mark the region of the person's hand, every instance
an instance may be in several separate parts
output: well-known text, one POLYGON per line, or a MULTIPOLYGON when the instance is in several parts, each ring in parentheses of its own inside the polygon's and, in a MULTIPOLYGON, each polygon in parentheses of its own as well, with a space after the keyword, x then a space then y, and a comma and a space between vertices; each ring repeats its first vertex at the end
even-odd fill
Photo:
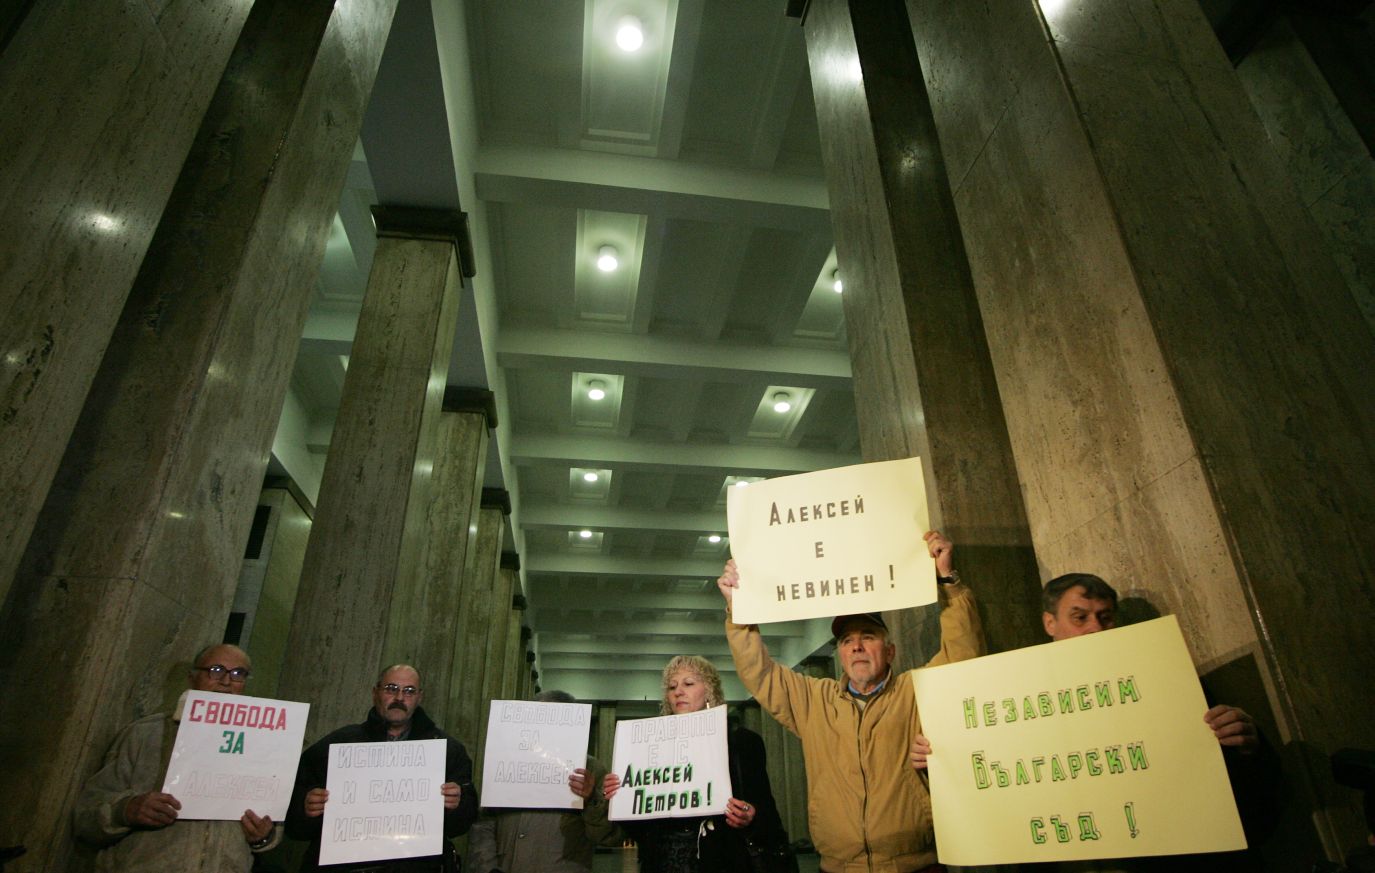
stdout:
POLYGON ((586 768, 576 768, 570 773, 568 782, 570 791, 585 800, 591 797, 594 785, 586 768))
POLYGON ((931 530, 925 533, 923 539, 927 545, 929 554, 934 560, 936 572, 939 577, 948 577, 953 570, 953 543, 938 531, 931 530))
POLYGON ((1258 749, 1260 744, 1258 731, 1251 716, 1239 708, 1226 705, 1219 705, 1211 708, 1205 714, 1204 719, 1222 746, 1237 748, 1241 754, 1252 754, 1258 749))
POLYGON ((620 787, 620 781, 618 776, 613 773, 608 773, 603 780, 603 793, 606 800, 610 801, 620 787))
POLYGON ((125 804, 124 813, 125 822, 133 826, 148 828, 162 828, 176 821, 181 804, 173 795, 155 791, 151 791, 130 798, 125 804))
POLYGON ((446 782, 441 785, 441 794, 443 798, 443 805, 446 810, 453 810, 458 808, 461 798, 461 787, 458 783, 452 782, 446 782))
POLYGON ((728 608, 733 604, 733 590, 739 587, 739 575, 733 558, 727 561, 724 567, 722 575, 717 580, 718 587, 726 601, 728 608))
POLYGON ((928 739, 924 735, 916 734, 910 748, 910 759, 912 767, 919 772, 928 767, 927 759, 931 752, 931 747, 928 739))
POLYGON ((756 814, 756 808, 748 802, 731 797, 728 801, 725 813, 727 824, 734 828, 744 828, 751 824, 756 814))
POLYGON ((271 833, 274 824, 270 816, 258 816, 253 810, 246 810, 240 820, 246 841, 250 844, 257 844, 267 839, 271 833))
POLYGON ((304 801, 304 808, 306 816, 311 817, 318 817, 322 815, 330 793, 325 788, 314 788, 307 792, 304 801))

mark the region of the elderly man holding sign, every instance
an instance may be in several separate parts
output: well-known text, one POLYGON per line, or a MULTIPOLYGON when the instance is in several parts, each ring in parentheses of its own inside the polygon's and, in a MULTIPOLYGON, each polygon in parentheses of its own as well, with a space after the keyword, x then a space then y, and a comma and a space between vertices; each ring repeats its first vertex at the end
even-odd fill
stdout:
MULTIPOLYGON (((897 650, 879 613, 839 616, 831 623, 844 676, 839 680, 806 677, 772 661, 756 625, 735 624, 731 616, 735 592, 751 585, 729 560, 717 583, 727 603, 726 631, 738 674, 748 690, 780 723, 801 738, 808 780, 811 834, 821 858, 821 871, 879 870, 906 873, 937 868, 929 797, 921 778, 903 763, 918 729, 914 721, 915 699, 909 673, 893 676, 891 666, 897 650)), ((934 565, 942 604, 940 649, 930 663, 940 664, 978 657, 985 647, 973 596, 954 570, 952 542, 937 531, 928 531, 922 539, 934 565)))

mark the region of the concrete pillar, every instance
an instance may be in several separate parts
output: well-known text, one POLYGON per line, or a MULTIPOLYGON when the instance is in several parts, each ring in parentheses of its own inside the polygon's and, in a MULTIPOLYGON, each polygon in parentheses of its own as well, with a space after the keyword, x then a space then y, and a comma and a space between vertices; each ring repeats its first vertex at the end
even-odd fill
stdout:
POLYGON ((257 512, 266 516, 261 535, 258 531, 260 522, 256 514, 245 556, 244 565, 230 614, 232 628, 236 614, 242 616, 238 643, 254 661, 251 683, 246 692, 259 697, 275 697, 310 531, 312 508, 294 485, 290 487, 265 487, 259 499, 257 512))
POLYGON ((497 426, 494 394, 484 389, 448 388, 444 394, 443 411, 436 426, 434 462, 428 497, 418 504, 425 535, 401 554, 397 585, 392 597, 386 643, 382 660, 386 663, 411 663, 419 669, 426 687, 442 693, 427 695, 425 709, 440 726, 446 724, 454 645, 470 538, 476 522, 487 459, 490 428, 497 426))
POLYGON ((308 741, 343 723, 356 722, 368 703, 367 692, 380 668, 393 597, 401 609, 411 609, 413 597, 400 573, 407 555, 421 551, 428 532, 425 508, 430 498, 445 379, 452 349, 461 286, 455 244, 462 230, 460 217, 452 213, 378 207, 374 211, 379 237, 323 475, 319 503, 306 556, 280 689, 284 697, 312 702, 308 741))
MULTIPOLYGON (((36 735, 18 695, 6 695, 0 707, 0 784, 16 802, 0 814, 0 842, 24 842, 31 850, 21 870, 80 870, 87 862, 73 854, 67 823, 71 802, 122 723, 166 706, 168 695, 184 684, 185 664, 199 647, 222 638, 273 434, 330 223, 395 4, 255 3, 143 260, 3 611, 7 643, 0 655, 0 678, 23 696, 59 685, 69 690, 50 703, 50 727, 36 735), (97 665, 116 685, 70 682, 97 665), (278 84, 266 97, 258 85, 265 77, 278 84)), ((99 308, 67 295, 66 302, 87 318, 99 308)), ((167 127, 130 108, 161 139, 167 127)), ((81 255, 71 259, 77 286, 83 282, 81 255)), ((63 390, 79 395, 76 383, 66 381, 63 390)), ((170 27, 186 10, 161 20, 170 27)))
MULTIPOLYGON (((992 651, 1025 645, 1038 640, 1036 569, 1011 449, 970 272, 929 107, 923 98, 921 71, 900 0, 812 0, 804 25, 839 262, 845 281, 844 301, 863 457, 869 461, 922 456, 932 521, 956 543, 956 566, 978 592, 992 651)), ((898 668, 922 664, 939 644, 935 607, 888 616, 898 647, 898 668)))
POLYGON ((161 16, 149 5, 106 0, 78 3, 40 0, 27 4, 9 4, 0 17, 0 155, 0 202, 6 216, 6 233, 0 249, 0 413, 0 553, 0 602, 4 599, 142 259, 249 11, 249 4, 207 4, 193 0, 164 2, 161 16))
POLYGON ((510 508, 509 495, 502 489, 483 488, 473 552, 474 560, 465 577, 461 593, 449 705, 449 733, 464 743, 475 760, 481 753, 480 741, 486 710, 483 700, 486 672, 491 653, 487 649, 488 634, 497 603, 509 603, 509 592, 503 597, 497 597, 505 519, 510 508))
POLYGON ((1375 341, 1197 3, 950 4, 936 0, 909 0, 910 17, 951 179, 1024 493, 1033 540, 1045 576, 1073 570, 1096 572, 1154 611, 1177 614, 1200 670, 1234 677, 1228 691, 1267 700, 1295 792, 1315 808, 1311 821, 1298 807, 1266 852, 1286 869, 1296 869, 1317 837, 1332 857, 1365 839, 1347 793, 1330 789, 1325 755, 1340 746, 1375 746, 1375 703, 1362 678, 1375 668, 1375 622, 1370 621, 1375 518, 1375 341))

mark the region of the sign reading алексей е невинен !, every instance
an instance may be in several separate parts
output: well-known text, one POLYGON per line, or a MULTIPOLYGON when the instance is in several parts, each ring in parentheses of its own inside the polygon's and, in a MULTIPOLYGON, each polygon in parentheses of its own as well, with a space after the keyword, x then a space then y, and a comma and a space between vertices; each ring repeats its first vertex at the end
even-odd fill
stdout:
POLYGON ((730 489, 727 496, 728 524, 732 552, 741 580, 733 596, 732 619, 739 624, 756 624, 906 608, 936 602, 934 570, 922 537, 927 528, 928 514, 920 458, 856 465, 778 478, 730 489))
POLYGON ((938 853, 942 863, 965 866, 1236 850, 1246 845, 1218 740, 1204 721, 1207 705, 1176 621, 1173 617, 913 672, 920 729, 930 742, 929 775, 938 853))
POLYGON ((708 816, 723 814, 732 790, 729 775, 726 707, 718 706, 696 712, 617 722, 613 755, 613 772, 619 776, 620 786, 610 802, 609 819, 620 820, 708 816))
POLYGON ((480 796, 483 807, 578 810, 584 807, 583 798, 571 792, 568 782, 571 771, 586 765, 591 713, 590 704, 494 700, 490 708, 480 796))
POLYGON ((179 724, 162 789, 180 801, 179 819, 238 820, 248 810, 282 821, 288 809, 310 705, 302 703, 201 691, 186 691, 178 704, 179 724))
POLYGON ((443 799, 441 789, 444 780, 447 742, 443 739, 330 744, 325 786, 329 793, 323 816, 319 865, 434 856, 441 852, 443 836, 443 799))

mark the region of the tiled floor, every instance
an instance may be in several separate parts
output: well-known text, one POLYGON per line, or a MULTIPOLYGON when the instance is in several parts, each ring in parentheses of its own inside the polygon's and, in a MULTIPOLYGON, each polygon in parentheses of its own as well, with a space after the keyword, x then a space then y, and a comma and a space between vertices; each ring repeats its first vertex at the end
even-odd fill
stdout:
MULTIPOLYGON (((593 873, 638 873, 637 852, 633 849, 615 850, 609 853, 599 852, 594 858, 593 873)), ((799 865, 800 873, 818 873, 818 856, 814 855, 799 856, 799 865)))

